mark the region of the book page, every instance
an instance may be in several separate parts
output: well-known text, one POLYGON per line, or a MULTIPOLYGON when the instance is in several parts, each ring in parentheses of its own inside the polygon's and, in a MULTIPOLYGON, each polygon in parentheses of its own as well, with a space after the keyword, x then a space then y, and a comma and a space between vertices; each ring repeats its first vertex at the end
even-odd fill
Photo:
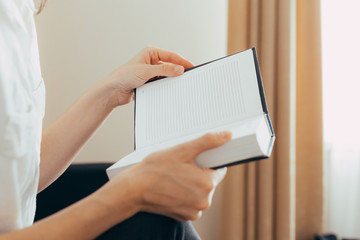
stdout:
POLYGON ((263 113, 252 50, 249 50, 230 56, 189 71, 178 77, 162 79, 154 82, 149 83, 137 89, 136 94, 135 140, 137 149, 159 143, 205 130, 232 123, 263 113))

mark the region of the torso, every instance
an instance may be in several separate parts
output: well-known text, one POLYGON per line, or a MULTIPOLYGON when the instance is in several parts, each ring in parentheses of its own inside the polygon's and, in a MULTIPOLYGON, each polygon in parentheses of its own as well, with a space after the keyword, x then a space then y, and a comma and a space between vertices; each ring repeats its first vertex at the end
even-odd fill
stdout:
POLYGON ((41 75, 34 18, 35 8, 32 0, 0 0, 0 233, 18 229, 31 225, 34 217, 39 174, 40 151, 42 122, 45 104, 45 88, 41 75))

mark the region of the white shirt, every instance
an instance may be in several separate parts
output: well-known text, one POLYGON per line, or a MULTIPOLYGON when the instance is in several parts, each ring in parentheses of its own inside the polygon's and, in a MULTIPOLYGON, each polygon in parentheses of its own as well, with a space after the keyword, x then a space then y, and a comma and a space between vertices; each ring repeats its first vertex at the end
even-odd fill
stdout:
POLYGON ((0 0, 0 234, 6 232, 26 227, 32 224, 34 218, 39 177, 40 146, 41 140, 42 119, 44 114, 45 90, 41 75, 34 17, 35 9, 33 0, 0 0))

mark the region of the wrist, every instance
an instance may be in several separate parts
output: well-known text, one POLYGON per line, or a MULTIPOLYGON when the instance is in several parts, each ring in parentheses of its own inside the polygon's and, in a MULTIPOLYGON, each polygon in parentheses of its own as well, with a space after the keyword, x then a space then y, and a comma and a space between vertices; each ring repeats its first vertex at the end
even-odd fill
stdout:
POLYGON ((94 89, 92 90, 97 92, 96 96, 98 96, 98 101, 99 99, 102 103, 102 104, 106 109, 110 109, 111 111, 118 106, 119 106, 119 102, 117 97, 118 93, 118 91, 110 82, 105 79, 98 81, 92 88, 94 89))
POLYGON ((131 101, 132 99, 132 94, 130 98, 128 93, 123 93, 107 79, 102 79, 96 83, 89 89, 88 93, 100 103, 103 109, 104 108, 107 112, 111 111, 110 112, 114 109, 119 106, 127 103, 131 101))
POLYGON ((106 211, 114 224, 121 222, 134 215, 140 211, 142 207, 141 200, 141 195, 140 188, 134 184, 133 179, 137 176, 132 176, 132 174, 128 174, 125 172, 113 179, 106 184, 95 193, 92 197, 97 201, 103 203, 100 205, 106 206, 106 211))
POLYGON ((109 100, 109 102, 112 106, 114 108, 118 107, 118 106, 126 104, 132 101, 133 99, 133 93, 134 91, 132 87, 128 87, 124 86, 124 78, 126 78, 126 72, 121 68, 119 68, 114 71, 108 76, 101 80, 100 82, 105 88, 107 92, 106 96, 108 96, 109 100))

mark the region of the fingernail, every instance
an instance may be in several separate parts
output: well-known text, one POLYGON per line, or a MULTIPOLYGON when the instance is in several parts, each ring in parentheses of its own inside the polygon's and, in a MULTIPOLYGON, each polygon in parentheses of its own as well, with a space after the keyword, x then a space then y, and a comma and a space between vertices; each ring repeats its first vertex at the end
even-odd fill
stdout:
POLYGON ((219 135, 224 139, 229 139, 229 138, 231 135, 232 134, 228 131, 221 131, 223 132, 219 132, 219 135))
POLYGON ((184 67, 179 65, 178 65, 174 68, 174 72, 178 74, 183 73, 184 69, 184 67))

